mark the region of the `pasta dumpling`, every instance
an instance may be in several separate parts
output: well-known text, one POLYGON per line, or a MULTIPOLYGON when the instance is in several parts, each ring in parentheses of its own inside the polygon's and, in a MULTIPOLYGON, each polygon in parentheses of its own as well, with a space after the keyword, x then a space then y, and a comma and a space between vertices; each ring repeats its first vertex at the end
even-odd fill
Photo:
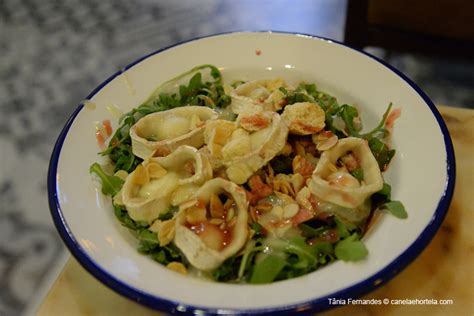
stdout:
POLYGON ((198 152, 195 148, 188 146, 181 146, 168 156, 164 157, 153 157, 146 160, 127 176, 122 191, 122 203, 126 206, 130 216, 133 220, 151 222, 157 218, 161 213, 166 212, 171 204, 177 197, 173 196, 173 192, 179 187, 195 185, 199 185, 212 177, 212 169, 209 162, 205 156, 198 152))
POLYGON ((383 179, 378 164, 369 147, 366 140, 360 138, 348 137, 349 138, 340 139, 336 145, 328 150, 324 151, 314 171, 308 186, 312 193, 321 200, 327 201, 346 208, 356 208, 362 204, 374 193, 382 189, 383 185, 383 179), (360 168, 363 174, 363 181, 357 179, 348 172, 347 168, 360 168), (344 159, 349 153, 352 166, 348 163, 344 164, 344 159), (337 164, 342 161, 342 166, 338 168, 337 164))
POLYGON ((232 182, 219 178, 215 178, 206 182, 197 192, 193 199, 180 205, 180 209, 176 219, 175 236, 174 243, 183 253, 192 266, 203 271, 213 270, 228 258, 238 252, 246 242, 248 234, 247 219, 248 202, 244 190, 232 182))
POLYGON ((165 156, 183 144, 198 148, 203 145, 204 141, 203 136, 205 121, 216 119, 218 116, 217 112, 208 107, 196 106, 185 106, 147 115, 139 120, 130 130, 133 154, 143 159, 150 157, 152 155, 165 156))

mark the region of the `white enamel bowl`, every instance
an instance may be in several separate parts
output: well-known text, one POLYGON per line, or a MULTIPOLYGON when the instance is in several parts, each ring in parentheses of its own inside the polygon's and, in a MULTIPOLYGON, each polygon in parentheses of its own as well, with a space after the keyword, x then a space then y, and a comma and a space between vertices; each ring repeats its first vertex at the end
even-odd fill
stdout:
POLYGON ((94 276, 115 291, 135 301, 162 311, 196 313, 255 313, 301 311, 319 311, 330 308, 328 298, 354 298, 366 293, 385 283, 404 268, 424 249, 439 227, 446 213, 453 193, 455 172, 454 156, 450 137, 439 113, 425 94, 400 72, 369 55, 329 40, 306 35, 269 32, 239 32, 196 39, 155 52, 138 60, 110 77, 87 97, 96 107, 80 105, 71 116, 60 135, 52 155, 48 177, 49 199, 52 216, 59 233, 73 255, 94 276), (384 179, 393 186, 393 199, 403 201, 409 214, 408 220, 401 220, 387 215, 382 217, 364 238, 369 251, 368 259, 355 263, 336 262, 306 276, 266 285, 242 285, 220 284, 184 276, 170 271, 151 259, 138 253, 134 238, 115 218, 109 199, 102 196, 98 184, 89 173, 89 166, 99 159, 95 135, 94 122, 109 118, 117 128, 117 121, 105 108, 113 104, 125 112, 142 103, 159 84, 197 65, 211 63, 221 69, 225 79, 249 79, 282 77, 292 82, 300 80, 317 83, 319 89, 337 96, 340 103, 356 104, 362 111, 363 122, 367 128, 375 125, 390 102, 402 109, 402 116, 396 121, 392 142, 397 153, 384 179))

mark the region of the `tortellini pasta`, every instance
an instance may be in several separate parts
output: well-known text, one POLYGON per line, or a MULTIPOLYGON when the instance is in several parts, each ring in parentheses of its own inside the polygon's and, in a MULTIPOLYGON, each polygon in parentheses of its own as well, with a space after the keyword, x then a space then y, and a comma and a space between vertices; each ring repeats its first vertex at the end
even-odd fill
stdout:
POLYGON ((206 121, 216 119, 218 115, 215 111, 207 107, 197 106, 184 106, 147 115, 139 120, 130 130, 130 134, 132 142, 132 147, 134 155, 144 159, 154 155, 165 156, 177 148, 182 145, 188 145, 197 148, 201 147, 204 142, 203 136, 204 126, 206 121))
POLYGON ((238 252, 246 242, 248 234, 247 221, 247 214, 248 202, 244 190, 232 182, 219 178, 215 178, 206 182, 197 192, 193 199, 181 205, 176 221, 175 244, 181 250, 192 265, 201 270, 208 271, 216 268, 226 259, 238 252), (227 201, 221 202, 220 196, 224 197, 227 201))
POLYGON ((374 193, 382 189, 383 185, 383 179, 378 164, 371 151, 366 140, 360 138, 348 137, 349 138, 340 139, 336 145, 330 149, 323 152, 309 183, 309 187, 312 193, 322 200, 327 201, 346 208, 357 208, 362 204, 374 193), (363 181, 356 180, 347 170, 339 170, 336 166, 338 160, 349 152, 353 153, 364 175, 363 181))
POLYGON ((172 193, 180 187, 199 185, 212 177, 212 169, 207 157, 198 152, 195 148, 188 146, 182 146, 166 157, 152 157, 146 160, 135 169, 126 179, 121 192, 122 196, 122 202, 126 207, 131 218, 137 221, 145 221, 150 223, 154 220, 162 213, 166 211, 176 197, 172 193))

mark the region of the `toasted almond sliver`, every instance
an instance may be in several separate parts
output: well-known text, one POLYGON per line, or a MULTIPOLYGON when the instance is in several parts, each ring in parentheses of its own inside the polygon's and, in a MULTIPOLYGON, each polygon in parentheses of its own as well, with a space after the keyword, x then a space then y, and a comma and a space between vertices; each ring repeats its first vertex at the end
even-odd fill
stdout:
POLYGON ((160 246, 165 246, 169 244, 174 238, 175 232, 175 219, 170 219, 172 220, 163 221, 160 225, 158 235, 159 243, 160 241, 160 246))
POLYGON ((209 222, 210 224, 217 225, 221 225, 224 221, 223 219, 219 218, 212 218, 209 222))
POLYGON ((210 211, 211 217, 216 218, 222 218, 224 215, 224 206, 221 201, 217 194, 212 194, 210 200, 210 211))
POLYGON ((288 156, 292 153, 293 149, 291 145, 287 142, 284 146, 280 153, 281 155, 288 156))
POLYGON ((338 137, 335 135, 325 140, 321 141, 318 142, 316 147, 318 151, 324 151, 329 149, 333 147, 337 144, 338 140, 338 137))
POLYGON ((297 173, 292 175, 292 177, 291 181, 296 194, 297 193, 303 188, 303 187, 305 183, 305 179, 304 178, 301 174, 297 173))
POLYGON ((213 132, 212 138, 212 142, 216 144, 223 145, 229 140, 232 134, 233 130, 222 127, 216 127, 213 132))
POLYGON ((295 148, 297 155, 304 157, 306 153, 304 146, 299 142, 297 142, 299 141, 295 142, 295 148))
POLYGON ((154 178, 157 179, 162 177, 167 174, 167 170, 157 163, 153 162, 154 163, 149 163, 147 167, 147 170, 149 174, 150 178, 154 178))
POLYGON ((231 198, 228 198, 224 204, 224 210, 227 210, 231 208, 234 202, 231 198))
POLYGON ((134 172, 135 172, 133 180, 134 183, 139 185, 143 185, 149 182, 150 178, 148 172, 146 168, 145 169, 141 163, 140 165, 138 165, 134 172))
POLYGON ((226 220, 227 221, 228 221, 232 220, 235 214, 235 210, 233 207, 229 209, 227 213, 226 220))
POLYGON ((185 275, 187 274, 187 270, 185 266, 182 263, 178 262, 170 262, 167 266, 167 268, 174 271, 182 274, 185 275))
POLYGON ((186 220, 189 224, 193 225, 202 222, 206 221, 206 209, 204 208, 193 207, 186 210, 186 220))

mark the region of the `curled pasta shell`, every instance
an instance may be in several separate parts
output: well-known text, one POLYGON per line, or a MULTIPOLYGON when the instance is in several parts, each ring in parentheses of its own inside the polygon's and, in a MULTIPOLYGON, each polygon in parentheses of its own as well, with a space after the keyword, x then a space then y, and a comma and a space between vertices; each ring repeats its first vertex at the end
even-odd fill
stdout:
MULTIPOLYGON (((348 138, 340 139, 336 145, 330 149, 323 152, 310 181, 308 186, 312 193, 320 199, 326 201, 348 208, 355 208, 359 206, 374 193, 382 189, 383 183, 383 179, 376 160, 369 148, 367 141, 359 138, 349 137, 348 138), (357 157, 364 174, 364 181, 358 186, 349 185, 345 186, 333 185, 329 180, 332 174, 336 172, 335 167, 337 160, 350 151, 357 157)), ((347 177, 352 177, 348 173, 347 177)))
POLYGON ((188 145, 197 148, 203 145, 204 141, 203 137, 204 129, 204 124, 206 121, 216 119, 219 114, 210 108, 201 106, 184 106, 147 115, 140 119, 136 124, 131 127, 130 132, 132 143, 132 150, 135 155, 143 159, 147 158, 154 154, 162 156, 167 155, 177 148, 182 145, 188 145))
POLYGON ((198 152, 198 150, 190 146, 181 146, 168 156, 164 157, 153 157, 146 160, 136 168, 134 172, 130 173, 126 179, 122 189, 122 202, 126 207, 131 218, 137 221, 145 221, 150 223, 169 208, 172 202, 175 202, 177 198, 172 194, 179 187, 183 187, 196 185, 200 185, 212 177, 212 169, 206 156, 198 152), (187 164, 192 164, 192 170, 187 171, 182 167, 187 164), (160 177, 156 177, 157 173, 162 174, 160 177))
MULTIPOLYGON (((206 271, 212 270, 216 268, 220 265, 228 258, 238 252, 243 246, 247 240, 248 232, 247 223, 248 217, 247 213, 248 203, 245 192, 243 189, 231 182, 220 178, 215 178, 206 182, 197 192, 195 196, 195 200, 182 204, 176 220, 176 230, 174 242, 179 249, 183 252, 190 264, 198 269, 206 271), (204 241, 206 232, 203 231, 199 236, 187 221, 187 212, 203 205, 209 205, 213 196, 217 196, 220 194, 226 194, 232 198, 235 204, 235 208, 232 215, 227 214, 230 220, 227 224, 226 233, 230 238, 223 247, 217 247, 204 241), (199 205, 195 206, 197 200, 199 205)), ((210 233, 216 232, 222 233, 216 224, 224 225, 222 218, 218 224, 216 221, 202 222, 199 227, 204 228, 210 233)), ((214 238, 218 243, 220 243, 219 238, 214 238)))

